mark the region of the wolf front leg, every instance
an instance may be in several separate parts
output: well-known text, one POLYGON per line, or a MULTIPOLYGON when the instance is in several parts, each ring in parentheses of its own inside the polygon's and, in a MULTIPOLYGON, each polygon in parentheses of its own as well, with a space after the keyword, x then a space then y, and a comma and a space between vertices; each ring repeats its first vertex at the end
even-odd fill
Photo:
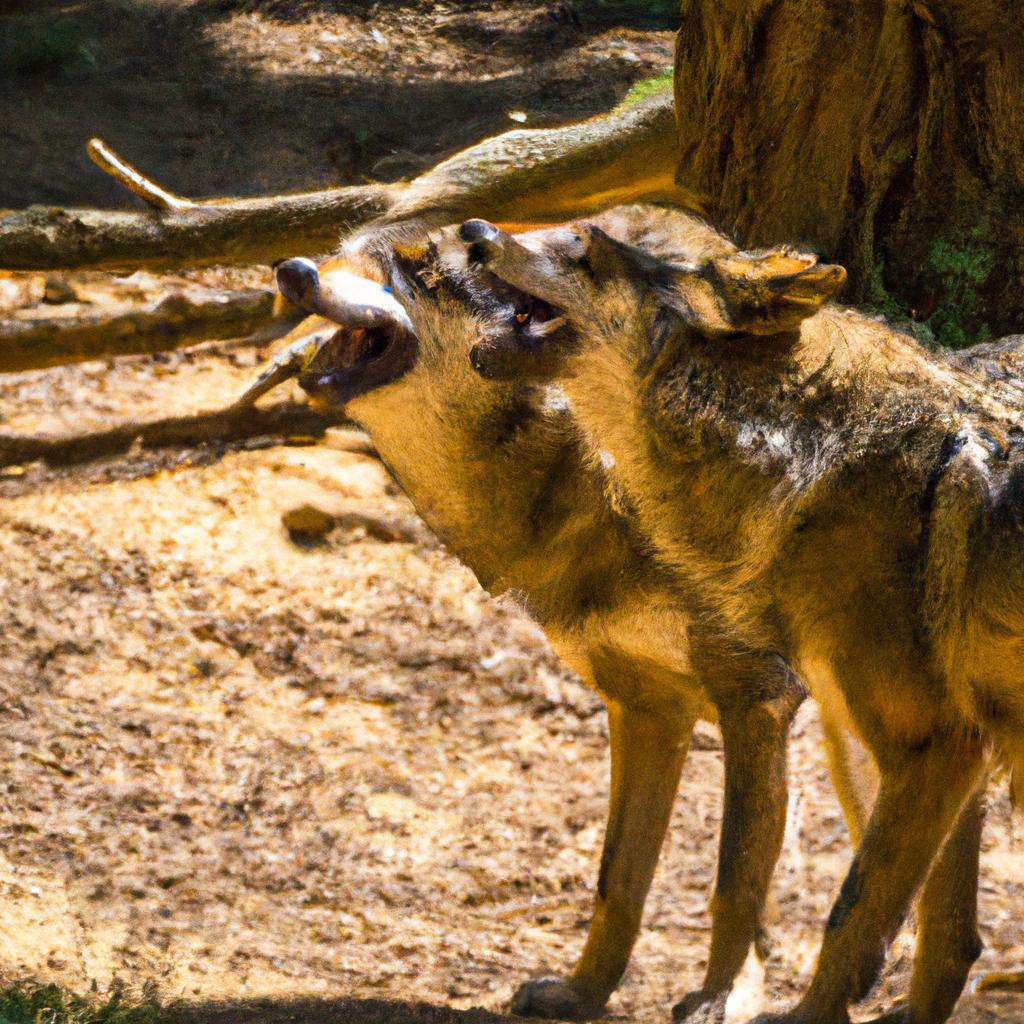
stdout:
MULTIPOLYGON (((788 1015, 758 1017, 759 1024, 848 1024, 847 1004, 869 992, 884 962, 887 947, 898 930, 913 897, 963 805, 976 786, 984 761, 981 744, 968 737, 937 733, 913 749, 881 758, 882 780, 879 795, 864 838, 828 920, 816 973, 804 998, 788 1015)), ((940 1024, 942 1018, 928 1018, 928 1024, 940 1024)))
POLYGON ((608 708, 611 755, 611 780, 608 822, 600 868, 597 896, 584 950, 572 974, 564 979, 548 978, 529 981, 520 988, 513 999, 512 1012, 518 1015, 570 1020, 591 1019, 601 1015, 608 997, 616 988, 624 972, 640 926, 643 909, 666 831, 697 712, 677 704, 638 708, 613 700, 608 708))
POLYGON ((783 841, 788 802, 787 753, 789 727, 807 692, 781 659, 770 652, 736 658, 720 655, 716 674, 727 680, 722 686, 712 682, 723 737, 725 768, 725 793, 717 879, 711 908, 713 924, 708 964, 702 988, 690 993, 673 1008, 673 1019, 690 1024, 719 1024, 724 1018, 726 999, 759 931, 768 887, 783 841))

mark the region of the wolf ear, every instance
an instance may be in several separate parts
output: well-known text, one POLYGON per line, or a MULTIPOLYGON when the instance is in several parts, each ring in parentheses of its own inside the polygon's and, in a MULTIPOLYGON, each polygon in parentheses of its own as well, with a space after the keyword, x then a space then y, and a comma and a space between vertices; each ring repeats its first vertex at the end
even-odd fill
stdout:
POLYGON ((804 319, 812 315, 836 292, 847 278, 843 266, 818 263, 816 256, 781 249, 764 252, 738 252, 714 258, 705 266, 704 275, 714 290, 723 317, 733 331, 758 335, 772 335, 796 330, 804 319))
POLYGON ((636 276, 638 272, 653 271, 658 267, 659 261, 640 248, 614 238, 597 225, 585 222, 574 225, 577 242, 570 254, 598 280, 605 280, 617 277, 631 278, 636 276))

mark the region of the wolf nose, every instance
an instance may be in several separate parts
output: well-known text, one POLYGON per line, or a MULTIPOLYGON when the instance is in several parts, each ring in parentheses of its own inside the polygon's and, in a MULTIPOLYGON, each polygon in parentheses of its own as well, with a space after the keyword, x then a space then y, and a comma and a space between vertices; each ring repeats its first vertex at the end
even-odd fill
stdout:
POLYGON ((284 260, 275 266, 276 283, 281 294, 290 302, 308 312, 313 312, 320 286, 318 269, 311 260, 301 257, 284 260))
POLYGON ((471 219, 466 221, 460 226, 459 233, 461 239, 466 242, 494 241, 500 235, 500 229, 485 220, 477 219, 471 219))

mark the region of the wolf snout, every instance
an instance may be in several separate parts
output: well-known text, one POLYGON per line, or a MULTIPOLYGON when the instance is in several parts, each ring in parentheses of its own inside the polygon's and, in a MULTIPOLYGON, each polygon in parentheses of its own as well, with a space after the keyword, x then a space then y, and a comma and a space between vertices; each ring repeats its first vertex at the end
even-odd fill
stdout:
POLYGON ((278 289, 289 302, 308 312, 314 312, 320 285, 319 274, 316 264, 308 258, 297 257, 281 261, 275 265, 275 276, 278 289))
POLYGON ((459 236, 466 243, 491 242, 496 241, 501 232, 499 228, 490 222, 480 219, 471 219, 464 222, 459 229, 459 236))

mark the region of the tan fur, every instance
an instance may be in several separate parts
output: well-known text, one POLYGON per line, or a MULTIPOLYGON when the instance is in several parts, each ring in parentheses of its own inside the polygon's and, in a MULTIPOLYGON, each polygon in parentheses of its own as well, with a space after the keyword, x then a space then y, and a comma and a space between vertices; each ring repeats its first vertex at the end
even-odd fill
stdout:
MULTIPOLYGON (((634 218, 630 249, 607 237, 602 218, 522 244, 467 224, 476 264, 558 308, 568 325, 543 356, 521 352, 522 375, 558 378, 590 445, 607 453, 642 528, 685 590, 700 597, 691 634, 693 663, 712 689, 717 670, 704 653, 772 648, 783 653, 836 718, 847 710, 882 771, 880 793, 853 867, 830 919, 815 980, 788 1023, 845 1024, 847 1003, 870 987, 909 902, 962 809, 965 821, 991 745, 1020 769, 1024 722, 1024 444, 1020 411, 991 394, 976 366, 929 355, 912 339, 866 317, 822 305, 842 279, 842 272, 790 252, 715 255, 693 262, 652 260, 643 240, 649 220, 664 228, 664 214, 637 208, 614 216, 634 218)), ((948 1017, 977 948, 973 913, 960 908, 952 917, 966 934, 929 952, 935 929, 924 927, 906 1021, 932 1024, 948 1017)), ((977 856, 968 850, 976 828, 959 825, 961 851, 938 863, 925 897, 963 908, 974 898, 977 856)), ((489 337, 490 350, 516 353, 513 333, 489 337)), ((678 214, 679 237, 692 231, 692 217, 678 214)))
MULTIPOLYGON (((410 311, 420 345, 417 363, 401 378, 349 400, 346 410, 370 432, 379 453, 426 521, 492 593, 514 592, 540 621, 557 651, 608 703, 612 762, 609 819, 595 913, 581 958, 569 978, 527 983, 516 996, 515 1011, 539 1016, 582 1017, 598 1015, 625 968, 668 821, 693 722, 698 715, 720 720, 725 744, 727 785, 719 881, 713 905, 714 927, 704 986, 684 1000, 680 1014, 708 1021, 720 1018, 725 998, 757 932, 766 889, 781 842, 786 809, 785 752, 787 730, 803 689, 771 652, 750 651, 732 660, 728 684, 709 691, 691 658, 692 609, 671 576, 652 559, 646 543, 616 502, 600 452, 588 451, 560 397, 548 389, 515 383, 482 389, 467 354, 483 325, 450 296, 435 295, 410 311)), ((385 272, 363 240, 354 241, 336 264, 376 280, 385 272)), ((411 260, 424 252, 403 228, 389 247, 392 255, 411 260)), ((719 238, 710 231, 684 249, 693 258, 721 249, 719 238)), ((846 763, 842 726, 836 726, 836 764, 846 763)), ((859 828, 864 810, 856 809, 850 830, 859 828)), ((303 330, 321 331, 324 323, 313 320, 303 330)), ((663 245, 678 242, 667 233, 663 245)))

